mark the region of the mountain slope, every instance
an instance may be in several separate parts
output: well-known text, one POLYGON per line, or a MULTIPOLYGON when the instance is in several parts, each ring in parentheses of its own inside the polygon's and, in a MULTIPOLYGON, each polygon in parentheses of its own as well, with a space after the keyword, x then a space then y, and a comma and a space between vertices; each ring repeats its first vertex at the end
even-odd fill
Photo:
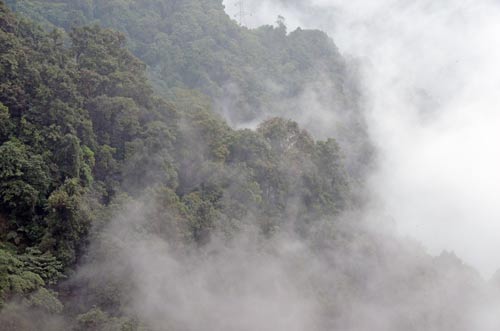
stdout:
POLYGON ((226 15, 221 1, 207 0, 178 1, 174 0, 108 1, 54 1, 8 0, 8 4, 17 11, 49 26, 57 26, 69 31, 72 27, 95 23, 123 32, 128 38, 128 48, 147 65, 154 86, 161 94, 173 98, 177 89, 195 89, 211 97, 215 110, 236 127, 255 127, 258 122, 273 116, 279 116, 295 120, 319 138, 335 137, 345 151, 349 173, 361 175, 370 162, 372 151, 368 138, 361 107, 362 102, 355 65, 348 64, 338 51, 332 40, 324 32, 298 29, 288 34, 283 20, 279 19, 276 27, 266 26, 253 30, 238 25, 226 15))
MULTIPOLYGON (((451 253, 433 259, 420 246, 396 238, 363 222, 366 217, 352 191, 356 187, 348 173, 338 142, 332 138, 319 141, 293 121, 272 116, 253 129, 236 130, 213 111, 215 94, 208 95, 186 87, 204 88, 210 85, 186 86, 189 70, 176 67, 165 72, 162 82, 179 70, 179 86, 169 86, 161 96, 148 80, 147 66, 128 51, 126 38, 122 33, 92 25, 48 32, 23 17, 14 15, 0 0, 0 325, 8 331, 206 330, 298 330, 469 330, 486 284, 451 253)), ((169 9, 184 10, 186 15, 169 32, 192 46, 190 30, 201 17, 222 13, 219 2, 153 1, 73 2, 77 9, 71 10, 61 1, 39 2, 18 1, 17 10, 28 10, 45 25, 47 17, 60 26, 70 25, 67 14, 82 18, 99 13, 114 20, 129 20, 128 15, 149 8, 151 15, 167 15, 169 9), (104 6, 86 9, 90 3, 104 6)), ((314 41, 315 51, 302 50, 305 57, 326 48, 326 56, 334 54, 323 33, 303 31, 285 35, 284 26, 248 31, 229 22, 239 34, 260 35, 255 48, 265 41, 275 56, 268 64, 278 77, 291 77, 279 63, 286 57, 294 58, 283 48, 272 49, 281 42, 299 45, 314 41)), ((182 51, 178 60, 213 75, 192 56, 182 51)), ((269 82, 257 81, 260 90, 266 91, 269 82)), ((133 18, 142 32, 146 22, 133 18)), ((200 33, 214 23, 204 22, 200 33)), ((255 63, 242 70, 255 71, 255 63)), ((259 93, 258 102, 269 102, 259 93)), ((210 52, 226 52, 215 46, 210 52)), ((239 108, 232 104, 230 110, 239 113, 239 108)))
POLYGON ((315 141, 294 122, 277 118, 264 122, 257 131, 232 129, 211 111, 206 96, 181 90, 174 95, 175 104, 155 96, 146 78, 145 66, 124 48, 125 40, 123 34, 93 26, 73 29, 67 37, 57 31, 47 33, 34 24, 12 14, 0 3, 0 73, 0 113, 2 117, 0 143, 0 187, 1 251, 6 268, 0 270, 2 300, 30 293, 44 285, 53 285, 65 274, 69 274, 85 253, 92 230, 98 235, 99 229, 113 217, 112 206, 141 201, 146 197, 155 203, 148 209, 149 223, 144 226, 176 245, 205 244, 213 232, 221 231, 230 234, 249 223, 268 235, 289 223, 303 232, 305 225, 320 217, 333 218, 350 205, 349 179, 345 172, 337 143, 333 140, 315 141))

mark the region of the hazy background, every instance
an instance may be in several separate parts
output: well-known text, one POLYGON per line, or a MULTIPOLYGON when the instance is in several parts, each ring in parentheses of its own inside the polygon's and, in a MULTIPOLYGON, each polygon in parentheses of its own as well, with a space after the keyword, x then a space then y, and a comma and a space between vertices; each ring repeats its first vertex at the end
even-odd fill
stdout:
MULTIPOLYGON (((359 62, 362 74, 363 92, 368 102, 366 115, 371 136, 379 152, 378 168, 371 177, 371 186, 378 197, 382 198, 387 213, 395 219, 399 231, 422 242, 430 253, 437 254, 444 249, 453 250, 466 262, 478 268, 487 278, 500 266, 500 206, 498 199, 500 192, 500 112, 498 108, 500 104, 500 45, 497 41, 500 34, 500 3, 496 1, 458 1, 354 0, 350 1, 330 0, 290 1, 268 0, 246 0, 244 23, 250 27, 274 23, 278 15, 283 15, 290 32, 297 27, 322 29, 328 32, 344 55, 359 62)), ((238 19, 238 1, 230 0, 225 2, 227 13, 238 19)))

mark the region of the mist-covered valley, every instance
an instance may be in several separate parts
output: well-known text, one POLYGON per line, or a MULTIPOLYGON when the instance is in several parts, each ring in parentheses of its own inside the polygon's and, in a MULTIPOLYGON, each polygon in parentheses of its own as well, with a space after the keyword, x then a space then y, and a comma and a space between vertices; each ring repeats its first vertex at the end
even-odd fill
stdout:
POLYGON ((10 0, 0 1, 0 330, 148 331, 364 330, 499 330, 500 295, 496 243, 496 156, 494 146, 497 125, 494 33, 499 6, 494 3, 409 1, 296 1, 264 0, 233 1, 209 0, 10 0))

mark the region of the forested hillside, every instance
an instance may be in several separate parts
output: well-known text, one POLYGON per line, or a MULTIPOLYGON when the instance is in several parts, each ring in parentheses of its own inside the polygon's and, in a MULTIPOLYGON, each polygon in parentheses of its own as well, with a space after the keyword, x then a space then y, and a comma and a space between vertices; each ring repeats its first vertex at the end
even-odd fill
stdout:
POLYGON ((240 93, 235 98, 236 104, 228 110, 241 119, 255 119, 255 114, 269 111, 270 102, 299 94, 312 79, 324 74, 335 81, 337 94, 345 106, 354 101, 347 94, 352 87, 347 85, 346 66, 335 45, 323 32, 297 30, 288 35, 284 23, 280 22, 277 28, 269 26, 252 31, 239 26, 226 15, 220 1, 205 0, 171 1, 146 0, 142 1, 36 1, 20 0, 6 2, 18 11, 42 22, 48 26, 57 26, 69 31, 72 27, 96 23, 124 32, 128 38, 128 48, 148 65, 152 76, 160 91, 165 92, 177 88, 197 89, 215 98, 229 98, 228 93, 240 93), (239 91, 231 91, 232 87, 239 91))
POLYGON ((466 267, 451 253, 433 259, 414 243, 404 243, 383 232, 365 226, 359 191, 358 170, 351 170, 370 158, 354 145, 352 153, 359 155, 347 165, 337 139, 318 140, 293 120, 274 116, 299 111, 299 107, 286 110, 319 75, 334 83, 325 95, 337 102, 331 110, 341 118, 344 110, 353 115, 349 134, 365 142, 364 129, 359 116, 355 87, 350 85, 348 69, 331 40, 323 32, 298 30, 287 35, 283 22, 251 31, 239 26, 225 15, 220 0, 108 1, 9 1, 0 3, 0 327, 5 331, 209 330, 367 330, 373 327, 382 330, 467 330, 462 309, 478 303, 472 298, 484 285, 473 270, 466 267), (254 129, 234 129, 221 114, 228 111, 230 121, 265 119, 254 129))
POLYGON ((279 18, 276 27, 266 25, 253 31, 240 26, 225 13, 221 1, 207 0, 195 0, 91 1, 76 1, 70 0, 54 1, 8 0, 8 4, 17 11, 42 23, 49 28, 56 26, 69 31, 73 27, 96 23, 122 32, 127 36, 127 48, 148 65, 148 72, 157 91, 174 99, 177 89, 196 89, 211 97, 215 111, 224 116, 232 125, 249 127, 269 117, 278 116, 294 119, 319 138, 335 137, 344 149, 350 173, 360 175, 369 162, 372 153, 360 107, 362 102, 359 92, 355 65, 348 64, 340 54, 332 40, 324 32, 298 29, 288 34, 283 18, 279 18))
POLYGON ((257 131, 232 129, 210 110, 210 100, 195 91, 178 90, 171 102, 156 96, 146 79, 145 66, 124 48, 126 38, 120 33, 94 26, 72 29, 67 36, 61 31, 45 32, 33 23, 16 17, 2 3, 1 7, 0 102, 2 121, 0 144, 0 206, 2 254, 1 284, 2 301, 13 299, 18 295, 34 293, 26 304, 41 305, 52 302, 59 307, 53 293, 46 290, 68 275, 84 254, 92 226, 96 232, 111 217, 110 206, 146 196, 157 203, 148 210, 149 220, 147 227, 176 245, 208 242, 211 230, 224 231, 228 236, 249 221, 256 222, 263 233, 272 233, 291 217, 298 221, 293 226, 300 231, 306 231, 304 226, 323 216, 333 217, 350 205, 349 183, 336 142, 332 139, 317 142, 294 122, 277 118, 262 123, 257 131))

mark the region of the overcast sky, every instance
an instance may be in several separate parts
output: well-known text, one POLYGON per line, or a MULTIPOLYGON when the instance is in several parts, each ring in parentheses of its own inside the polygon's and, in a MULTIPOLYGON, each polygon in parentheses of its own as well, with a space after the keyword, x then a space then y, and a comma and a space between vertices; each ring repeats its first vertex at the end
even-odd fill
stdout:
MULTIPOLYGON (((465 0, 420 1, 398 0, 287 0, 245 0, 245 24, 252 27, 274 23, 278 15, 284 16, 290 31, 299 26, 306 28, 318 28, 328 32, 344 55, 358 59, 362 67, 364 92, 368 98, 367 115, 371 136, 381 155, 378 171, 372 175, 371 185, 378 196, 382 198, 387 211, 395 219, 399 231, 420 241, 433 253, 437 254, 444 249, 454 251, 466 262, 476 267, 487 277, 500 267, 500 15, 500 3, 492 0, 473 1, 465 0)), ((232 17, 239 11, 235 0, 225 0, 226 10, 232 17)))

